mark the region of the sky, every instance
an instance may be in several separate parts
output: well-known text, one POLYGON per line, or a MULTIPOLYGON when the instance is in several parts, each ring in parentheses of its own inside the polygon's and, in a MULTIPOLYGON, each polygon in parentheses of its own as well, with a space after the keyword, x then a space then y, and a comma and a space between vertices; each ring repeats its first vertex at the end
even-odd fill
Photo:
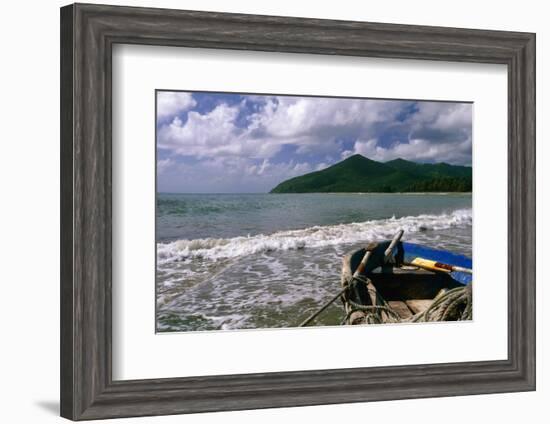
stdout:
POLYGON ((288 96, 272 95, 246 95, 226 93, 157 91, 157 183, 159 192, 182 193, 248 193, 267 192, 286 179, 325 168, 355 154, 360 154, 371 159, 383 162, 398 158, 425 163, 443 162, 471 166, 472 154, 472 104, 468 103, 288 96))

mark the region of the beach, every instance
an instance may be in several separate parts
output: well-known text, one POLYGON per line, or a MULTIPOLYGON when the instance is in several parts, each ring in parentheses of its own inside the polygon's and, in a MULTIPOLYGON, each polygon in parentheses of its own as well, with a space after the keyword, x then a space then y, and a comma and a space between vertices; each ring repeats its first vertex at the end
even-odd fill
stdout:
MULTIPOLYGON (((391 238, 398 229, 405 230, 404 241, 420 243, 469 256, 472 250, 472 199, 470 193, 413 193, 263 194, 162 194, 157 195, 157 268, 156 277, 157 332, 294 327, 339 290, 342 256, 370 241, 391 238)), ((313 324, 318 325, 338 325, 344 309, 336 302, 313 324)))

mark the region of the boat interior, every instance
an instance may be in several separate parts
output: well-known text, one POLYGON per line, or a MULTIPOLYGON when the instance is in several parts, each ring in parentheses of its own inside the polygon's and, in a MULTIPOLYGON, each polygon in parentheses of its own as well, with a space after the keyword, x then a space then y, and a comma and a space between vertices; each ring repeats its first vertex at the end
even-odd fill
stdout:
MULTIPOLYGON (((401 318, 405 319, 423 311, 429 307, 435 297, 441 293, 463 285, 452 278, 450 273, 425 270, 414 266, 401 264, 388 264, 370 271, 368 275, 373 287, 367 288, 367 284, 356 284, 354 289, 349 294, 351 299, 355 302, 364 305, 382 304, 384 300, 401 318)), ((365 252, 364 250, 358 250, 350 258, 351 271, 353 273, 359 264, 365 252)))

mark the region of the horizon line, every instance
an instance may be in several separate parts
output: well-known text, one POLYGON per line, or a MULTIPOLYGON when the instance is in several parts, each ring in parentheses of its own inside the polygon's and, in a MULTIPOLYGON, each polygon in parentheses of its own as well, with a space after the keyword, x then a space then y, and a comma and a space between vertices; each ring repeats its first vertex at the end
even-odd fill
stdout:
POLYGON ((452 191, 430 192, 361 192, 313 192, 291 193, 282 193, 260 192, 169 192, 157 191, 156 195, 164 194, 168 194, 201 195, 245 195, 268 194, 281 195, 290 194, 294 195, 315 194, 340 194, 338 195, 347 194, 400 194, 407 195, 430 194, 472 194, 472 191, 464 192, 452 191))

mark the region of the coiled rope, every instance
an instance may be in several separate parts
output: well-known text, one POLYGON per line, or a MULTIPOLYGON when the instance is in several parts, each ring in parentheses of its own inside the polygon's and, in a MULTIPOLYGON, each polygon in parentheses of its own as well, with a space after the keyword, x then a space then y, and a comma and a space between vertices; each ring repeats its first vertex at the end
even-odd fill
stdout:
MULTIPOLYGON (((353 280, 363 282, 366 286, 368 291, 377 295, 380 305, 363 305, 355 302, 348 298, 346 301, 351 307, 342 321, 341 326, 347 323, 352 324, 359 324, 363 323, 367 324, 421 322, 448 321, 472 320, 472 287, 471 283, 462 287, 458 287, 442 293, 438 295, 427 309, 414 315, 409 318, 401 318, 380 295, 369 287, 369 280, 365 278, 356 278, 353 280), (362 316, 354 318, 353 321, 349 322, 352 314, 358 311, 363 312, 362 316)), ((355 283, 353 283, 346 287, 350 288, 355 283)))
POLYGON ((408 319, 408 321, 413 322, 451 321, 472 320, 472 287, 471 283, 463 287, 458 287, 450 290, 436 297, 430 306, 425 310, 408 319))

